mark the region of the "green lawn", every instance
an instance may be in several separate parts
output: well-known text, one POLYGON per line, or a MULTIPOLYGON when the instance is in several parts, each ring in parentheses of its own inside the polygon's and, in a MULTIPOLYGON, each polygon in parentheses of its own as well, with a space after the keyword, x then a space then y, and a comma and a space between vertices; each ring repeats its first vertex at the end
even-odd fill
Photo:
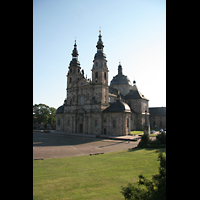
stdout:
MULTIPOLYGON (((134 136, 139 134, 143 134, 145 132, 143 131, 131 131, 131 133, 130 134, 134 136)), ((149 134, 150 137, 156 137, 158 135, 156 134, 149 134)))
POLYGON ((130 135, 131 134, 132 135, 136 135, 144 133, 144 131, 131 131, 130 135))
MULTIPOLYGON (((134 149, 136 150, 108 153, 99 155, 87 156, 71 157, 40 160, 33 160, 33 200, 39 199, 44 200, 53 199, 51 200, 60 199, 58 200, 67 199, 71 199, 90 200, 94 199, 103 200, 107 199, 112 200, 123 200, 124 198, 120 192, 121 186, 125 186, 130 182, 136 183, 138 180, 138 175, 143 174, 146 178, 150 178, 154 174, 158 173, 159 162, 157 161, 158 153, 156 149, 134 149)), ((160 150, 165 151, 165 148, 160 150)))

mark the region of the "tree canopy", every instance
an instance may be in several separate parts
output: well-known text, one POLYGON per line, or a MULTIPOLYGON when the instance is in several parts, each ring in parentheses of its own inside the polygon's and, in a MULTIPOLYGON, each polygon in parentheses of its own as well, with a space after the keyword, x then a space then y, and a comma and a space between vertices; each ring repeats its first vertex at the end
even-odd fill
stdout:
POLYGON ((51 126, 55 126, 56 122, 56 109, 52 107, 47 106, 49 105, 41 104, 34 104, 33 107, 33 123, 36 124, 51 124, 51 126))

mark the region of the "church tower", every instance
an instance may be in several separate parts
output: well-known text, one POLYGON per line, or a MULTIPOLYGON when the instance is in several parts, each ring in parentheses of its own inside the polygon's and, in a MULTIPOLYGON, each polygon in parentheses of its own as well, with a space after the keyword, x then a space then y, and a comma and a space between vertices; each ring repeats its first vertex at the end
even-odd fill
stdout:
POLYGON ((91 71, 92 71, 92 83, 97 84, 103 84, 108 86, 108 72, 106 56, 103 52, 103 48, 104 46, 102 40, 101 31, 99 31, 99 39, 96 46, 97 48, 97 52, 94 57, 93 64, 94 62, 93 67, 91 71))
POLYGON ((75 41, 74 48, 71 55, 72 55, 72 59, 70 63, 68 69, 69 67, 69 70, 67 76, 67 88, 69 88, 70 87, 80 79, 82 78, 82 75, 80 71, 81 70, 80 63, 78 60, 78 54, 79 56, 76 43, 76 39, 75 41))
POLYGON ((97 101, 97 103, 101 105, 101 110, 105 109, 109 104, 109 98, 108 94, 109 90, 108 81, 108 72, 106 56, 103 52, 104 45, 103 44, 101 33, 101 31, 99 31, 99 39, 96 46, 97 50, 97 52, 94 57, 93 63, 92 74, 92 84, 94 85, 95 93, 94 97, 97 101))

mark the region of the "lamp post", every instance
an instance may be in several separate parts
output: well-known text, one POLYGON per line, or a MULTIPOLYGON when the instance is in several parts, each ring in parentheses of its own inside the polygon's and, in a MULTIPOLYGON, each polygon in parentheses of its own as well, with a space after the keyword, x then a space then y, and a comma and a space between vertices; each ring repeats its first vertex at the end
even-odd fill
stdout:
POLYGON ((144 134, 149 134, 149 126, 147 116, 147 107, 145 107, 145 123, 144 130, 144 134))

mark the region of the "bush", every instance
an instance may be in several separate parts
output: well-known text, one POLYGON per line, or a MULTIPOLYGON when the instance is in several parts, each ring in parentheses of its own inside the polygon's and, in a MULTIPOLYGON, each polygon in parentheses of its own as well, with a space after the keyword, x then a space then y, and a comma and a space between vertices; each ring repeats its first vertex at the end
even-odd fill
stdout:
POLYGON ((166 134, 163 130, 163 133, 162 131, 160 135, 159 133, 156 137, 156 138, 159 142, 161 144, 166 144, 166 134))
POLYGON ((149 147, 150 144, 152 140, 150 139, 149 134, 143 134, 141 138, 141 140, 139 144, 138 143, 138 147, 149 147))
POLYGON ((140 143, 139 142, 138 147, 143 148, 165 148, 166 146, 166 132, 162 131, 164 132, 162 132, 156 136, 156 140, 154 140, 152 141, 149 136, 149 134, 146 134, 142 135, 140 143))
POLYGON ((127 187, 122 187, 121 192, 127 200, 162 200, 160 199, 165 200, 166 198, 166 158, 160 151, 158 158, 160 162, 159 170, 159 174, 153 175, 151 180, 146 179, 143 175, 139 175, 139 178, 138 187, 133 186, 132 182, 128 184, 127 187))

